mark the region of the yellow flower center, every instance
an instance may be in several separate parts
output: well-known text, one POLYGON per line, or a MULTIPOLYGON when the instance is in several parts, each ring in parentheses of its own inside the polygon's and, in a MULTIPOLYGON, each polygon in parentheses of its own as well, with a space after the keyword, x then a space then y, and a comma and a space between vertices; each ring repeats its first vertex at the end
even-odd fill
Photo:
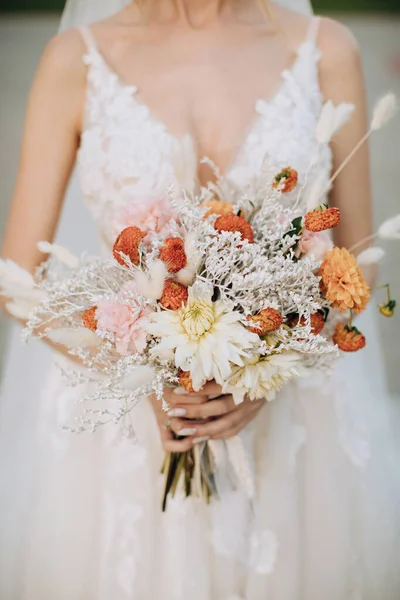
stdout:
POLYGON ((197 300, 197 301, 190 303, 184 308, 181 311, 181 323, 187 334, 192 336, 199 337, 210 330, 215 321, 215 318, 212 304, 202 301, 197 300))

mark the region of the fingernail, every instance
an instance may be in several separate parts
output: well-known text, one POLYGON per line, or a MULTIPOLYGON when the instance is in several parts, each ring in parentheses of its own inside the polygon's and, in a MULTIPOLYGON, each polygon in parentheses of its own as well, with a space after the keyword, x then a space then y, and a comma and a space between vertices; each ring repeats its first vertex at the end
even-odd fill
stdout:
POLYGON ((198 431, 194 428, 184 428, 179 431, 178 430, 178 435, 183 436, 189 436, 193 435, 198 431))
POLYGON ((209 441, 210 437, 208 436, 203 436, 201 437, 196 438, 193 440, 193 444, 198 444, 203 443, 209 441))
POLYGON ((169 410, 168 413, 167 413, 169 417, 183 417, 187 415, 187 410, 183 408, 176 408, 169 410))
POLYGON ((173 389, 173 393, 179 395, 187 395, 188 393, 184 388, 180 387, 177 387, 173 389))

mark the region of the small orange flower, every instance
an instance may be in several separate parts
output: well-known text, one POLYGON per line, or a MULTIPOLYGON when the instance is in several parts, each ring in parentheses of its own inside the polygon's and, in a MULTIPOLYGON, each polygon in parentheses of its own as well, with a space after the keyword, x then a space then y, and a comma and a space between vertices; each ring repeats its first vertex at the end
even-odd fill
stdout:
POLYGON ((166 239, 160 251, 160 258, 165 264, 169 273, 176 273, 186 266, 187 262, 187 259, 184 248, 184 242, 181 238, 177 237, 172 237, 166 239))
POLYGON ((206 202, 201 205, 203 208, 207 208, 209 209, 204 216, 205 219, 211 215, 225 215, 233 213, 233 209, 232 204, 228 202, 224 202, 214 198, 214 199, 206 202))
POLYGON ((312 211, 308 212, 305 216, 305 228, 309 231, 316 233, 325 230, 332 229, 340 224, 340 211, 338 208, 334 207, 329 208, 326 204, 322 204, 312 211))
POLYGON ((138 265, 140 260, 139 245, 141 240, 147 235, 136 226, 130 226, 122 231, 117 238, 113 248, 113 255, 119 264, 125 266, 126 262, 120 253, 122 253, 129 257, 133 265, 138 265))
POLYGON ((84 326, 94 332, 96 332, 98 323, 96 316, 97 307, 95 306, 94 306, 90 308, 86 310, 85 310, 82 316, 82 321, 84 326))
POLYGON ((162 296, 160 300, 160 304, 165 308, 171 310, 177 310, 182 307, 182 305, 186 303, 188 299, 188 292, 187 287, 180 283, 172 279, 166 279, 162 296))
POLYGON ((354 352, 364 348, 366 344, 366 340, 363 334, 355 327, 350 327, 341 323, 339 323, 336 328, 333 338, 333 342, 344 352, 354 352))
POLYGON ((266 335, 275 331, 282 325, 283 321, 282 315, 276 310, 272 308, 266 308, 256 315, 254 316, 248 316, 246 319, 254 325, 249 326, 250 331, 259 335, 262 336, 266 335))
POLYGON ((278 188, 283 193, 287 193, 292 191, 296 186, 298 182, 298 172, 290 167, 287 167, 280 172, 275 178, 273 184, 273 188, 278 188))
POLYGON ((178 377, 180 385, 183 388, 188 392, 192 393, 195 391, 193 387, 192 379, 189 371, 180 371, 178 377))
MULTIPOLYGON (((310 315, 310 319, 311 331, 312 334, 317 335, 322 331, 325 325, 324 316, 319 312, 310 315)), ((296 327, 299 323, 299 315, 294 315, 289 317, 287 322, 290 327, 296 327)), ((300 326, 306 326, 306 320, 303 315, 300 320, 300 326)))
POLYGON ((365 309, 370 298, 370 290, 363 276, 355 258, 347 249, 335 247, 327 253, 325 259, 321 265, 319 272, 321 279, 321 289, 327 300, 336 308, 341 312, 351 309, 358 313, 365 309))
POLYGON ((254 236, 253 231, 250 225, 243 217, 232 214, 224 215, 217 218, 214 224, 215 229, 220 232, 224 231, 235 232, 240 232, 242 240, 247 239, 250 243, 254 243, 254 236))

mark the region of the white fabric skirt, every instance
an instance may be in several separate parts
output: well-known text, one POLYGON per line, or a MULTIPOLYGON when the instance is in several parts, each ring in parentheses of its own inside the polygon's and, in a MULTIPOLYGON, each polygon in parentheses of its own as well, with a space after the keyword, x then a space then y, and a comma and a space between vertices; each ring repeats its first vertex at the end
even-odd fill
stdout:
MULTIPOLYGON (((131 414, 138 440, 125 437, 115 425, 95 434, 75 435, 62 431, 59 425, 70 421, 86 388, 66 388, 57 369, 51 371, 38 410, 37 446, 33 442, 35 397, 25 388, 25 398, 11 393, 9 385, 4 386, 3 407, 17 401, 8 430, 2 429, 2 453, 1 560, 0 597, 9 600, 389 600, 400 598, 400 482, 398 428, 400 421, 397 403, 385 394, 378 354, 371 343, 368 350, 343 358, 332 378, 319 375, 285 388, 278 398, 263 409, 249 430, 243 434, 243 447, 251 457, 257 499, 252 507, 242 490, 228 492, 208 506, 203 501, 178 497, 169 502, 167 513, 161 513, 162 478, 159 472, 163 454, 151 407, 143 401, 131 414), (21 428, 24 418, 19 412, 28 406, 29 422, 21 428)), ((368 315, 359 324, 368 339, 377 339, 368 315)))

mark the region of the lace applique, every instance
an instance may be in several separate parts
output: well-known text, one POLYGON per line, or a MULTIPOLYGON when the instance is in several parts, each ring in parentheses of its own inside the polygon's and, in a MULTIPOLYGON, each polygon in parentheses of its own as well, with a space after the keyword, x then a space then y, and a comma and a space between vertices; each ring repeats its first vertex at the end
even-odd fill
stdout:
MULTIPOLYGON (((117 232, 119 216, 127 205, 140 201, 147 197, 166 195, 170 185, 192 191, 197 178, 197 161, 194 140, 189 136, 179 139, 172 135, 164 124, 154 116, 147 106, 136 99, 137 87, 126 85, 110 68, 96 48, 90 47, 84 59, 88 68, 85 124, 78 156, 78 166, 84 196, 104 238, 111 245, 117 232)), ((281 168, 290 164, 299 171, 300 185, 312 184, 317 173, 324 172, 328 181, 331 168, 331 154, 329 146, 318 147, 315 138, 315 129, 322 105, 322 98, 318 82, 318 67, 319 51, 312 40, 299 46, 297 59, 291 69, 283 71, 281 83, 270 101, 260 100, 255 103, 255 119, 225 176, 228 181, 244 192, 256 184, 263 166, 268 163, 268 173, 263 175, 272 178, 281 168), (309 170, 310 156, 319 158, 309 170)), ((294 202, 297 195, 293 192, 285 197, 286 203, 294 202)))

